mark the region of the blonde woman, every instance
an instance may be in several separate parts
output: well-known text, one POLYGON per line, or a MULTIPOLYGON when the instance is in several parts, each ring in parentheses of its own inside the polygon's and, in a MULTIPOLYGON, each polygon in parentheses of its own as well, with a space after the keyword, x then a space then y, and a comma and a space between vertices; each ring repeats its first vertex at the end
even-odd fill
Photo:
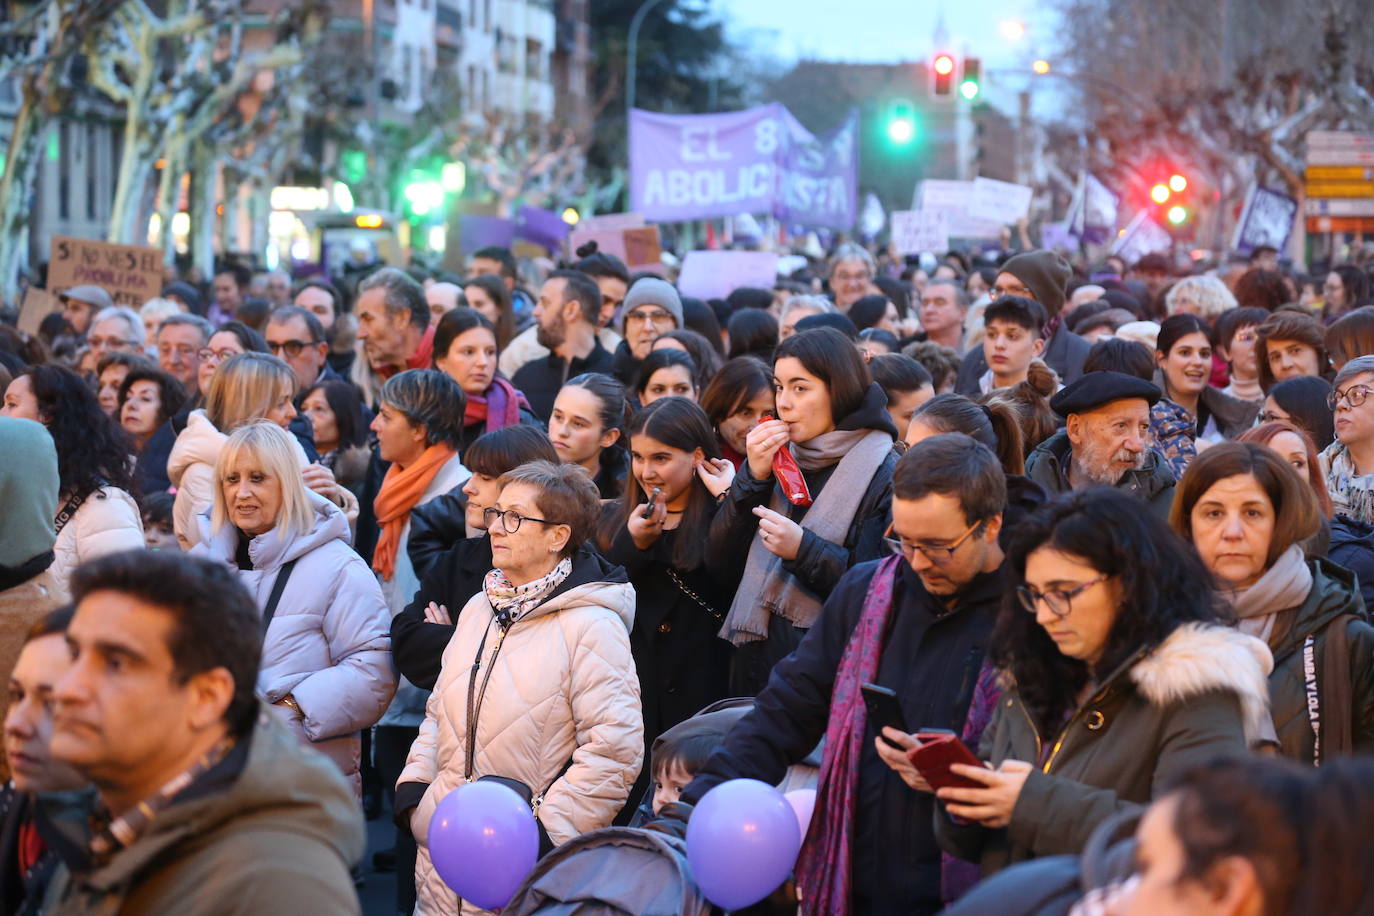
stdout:
POLYGON ((380 588, 367 563, 350 547, 350 527, 340 507, 306 487, 294 437, 271 421, 259 420, 237 428, 222 444, 214 468, 213 507, 197 516, 200 542, 193 552, 234 567, 263 612, 265 631, 257 690, 287 721, 303 742, 328 755, 351 781, 360 799, 360 732, 376 724, 397 688, 390 657, 390 616, 380 588))
MULTIPOLYGON (((211 382, 204 408, 191 412, 186 427, 177 438, 168 461, 168 478, 177 489, 173 511, 174 531, 184 551, 198 544, 200 537, 195 517, 210 507, 214 497, 214 467, 229 433, 248 421, 266 419, 284 429, 297 412, 292 401, 296 383, 294 373, 284 361, 266 354, 250 352, 231 357, 218 368, 211 382)), ((308 487, 342 508, 351 523, 357 516, 357 499, 337 483, 328 469, 310 463, 297 442, 294 447, 308 487)))

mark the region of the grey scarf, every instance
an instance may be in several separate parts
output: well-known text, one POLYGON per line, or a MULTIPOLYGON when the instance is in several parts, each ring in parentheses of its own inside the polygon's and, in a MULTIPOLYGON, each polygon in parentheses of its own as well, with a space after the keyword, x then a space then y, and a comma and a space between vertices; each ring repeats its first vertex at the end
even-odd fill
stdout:
MULTIPOLYGON (((889 433, 866 429, 832 431, 790 447, 802 470, 818 470, 839 463, 808 511, 800 526, 818 537, 842 545, 871 479, 891 451, 892 439, 889 433)), ((738 646, 766 637, 770 615, 777 614, 803 629, 813 626, 823 603, 783 568, 781 558, 770 552, 756 534, 751 544, 743 577, 719 636, 738 646)), ((788 505, 778 486, 773 487, 769 508, 786 515, 788 505)))
POLYGON ((1311 589, 1313 578, 1300 545, 1294 544, 1285 550, 1257 582, 1246 588, 1222 592, 1238 619, 1243 621, 1274 614, 1302 605, 1311 589))

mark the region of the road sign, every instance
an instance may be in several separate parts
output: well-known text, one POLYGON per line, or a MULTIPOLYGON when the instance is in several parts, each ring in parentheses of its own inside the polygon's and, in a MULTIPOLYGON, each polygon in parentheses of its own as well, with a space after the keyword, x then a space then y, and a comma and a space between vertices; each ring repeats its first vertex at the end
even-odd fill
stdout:
POLYGON ((1337 200, 1319 198, 1306 200, 1305 211, 1308 216, 1357 217, 1369 217, 1374 218, 1374 199, 1367 198, 1363 199, 1337 200))
POLYGON ((1306 136, 1307 148, 1305 186, 1307 226, 1309 232, 1364 232, 1374 225, 1374 133, 1346 131, 1309 131, 1306 136))

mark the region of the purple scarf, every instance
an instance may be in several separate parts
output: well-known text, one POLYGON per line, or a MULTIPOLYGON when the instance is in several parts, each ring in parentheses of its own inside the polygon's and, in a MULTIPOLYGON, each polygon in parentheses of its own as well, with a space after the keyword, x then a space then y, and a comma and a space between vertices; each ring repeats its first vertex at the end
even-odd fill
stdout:
POLYGON ((516 389, 505 379, 497 377, 487 389, 484 396, 468 395, 465 410, 465 425, 485 421, 485 432, 492 432, 519 423, 519 411, 522 407, 529 411, 529 405, 523 393, 516 389))
POLYGON ((879 564, 870 586, 860 618, 843 654, 833 688, 814 815, 795 868, 805 913, 846 916, 851 909, 851 843, 859 770, 866 727, 866 710, 859 687, 877 674, 885 628, 891 611, 893 586, 902 557, 893 556, 879 564))

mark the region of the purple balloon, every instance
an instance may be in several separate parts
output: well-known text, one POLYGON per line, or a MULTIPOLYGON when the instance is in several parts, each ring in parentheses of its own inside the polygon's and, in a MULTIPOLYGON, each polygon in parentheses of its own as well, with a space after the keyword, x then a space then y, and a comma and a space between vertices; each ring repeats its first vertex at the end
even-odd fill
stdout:
POLYGON ((457 787, 439 802, 429 823, 428 844, 431 861, 443 881, 463 899, 486 910, 504 906, 536 862, 539 843, 537 827, 530 808, 516 792, 507 787, 491 781, 477 781, 457 787))
POLYGON ((699 888, 711 902, 727 910, 739 909, 762 900, 786 880, 793 868, 802 843, 793 807, 775 787, 754 779, 735 779, 717 785, 700 800, 690 817, 687 833, 688 859, 699 888))

